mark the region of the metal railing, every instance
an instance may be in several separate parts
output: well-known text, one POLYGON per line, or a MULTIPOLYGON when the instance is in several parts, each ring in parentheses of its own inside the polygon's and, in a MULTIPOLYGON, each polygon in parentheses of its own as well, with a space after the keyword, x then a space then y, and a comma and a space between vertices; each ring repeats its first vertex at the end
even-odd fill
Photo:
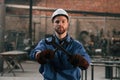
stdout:
MULTIPOLYGON (((97 80, 95 77, 95 73, 94 75, 95 69, 93 68, 98 67, 105 67, 105 78, 111 80, 115 80, 113 79, 118 80, 120 80, 120 61, 93 61, 90 66, 91 67, 90 71, 91 69, 90 73, 91 71, 90 75, 90 79, 89 80, 97 80), (113 72, 113 68, 115 68, 115 74, 113 72), (114 74, 114 76, 112 75, 114 74)), ((88 70, 84 70, 80 73, 83 74, 81 76, 81 80, 88 80, 88 74, 88 70)))

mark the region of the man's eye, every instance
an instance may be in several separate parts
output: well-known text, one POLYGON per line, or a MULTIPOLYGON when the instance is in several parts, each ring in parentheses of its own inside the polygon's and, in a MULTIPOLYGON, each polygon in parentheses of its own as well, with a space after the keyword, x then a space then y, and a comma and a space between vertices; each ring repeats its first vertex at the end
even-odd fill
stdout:
POLYGON ((55 23, 59 23, 61 21, 55 21, 55 23))
POLYGON ((65 23, 65 21, 62 21, 62 23, 65 23))

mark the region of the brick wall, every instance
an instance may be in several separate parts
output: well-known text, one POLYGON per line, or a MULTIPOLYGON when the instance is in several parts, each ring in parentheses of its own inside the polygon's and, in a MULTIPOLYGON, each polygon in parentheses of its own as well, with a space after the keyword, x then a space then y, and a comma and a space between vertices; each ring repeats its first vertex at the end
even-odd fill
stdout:
POLYGON ((3 3, 4 1, 5 0, 0 0, 0 3, 3 3))
MULTIPOLYGON (((62 8, 68 10, 72 10, 83 11, 94 12, 98 12, 113 13, 120 13, 120 0, 63 0, 65 1, 61 0, 33 0, 33 6, 37 6, 44 7, 52 9, 53 8, 62 8)), ((6 4, 18 4, 25 5, 23 4, 28 5, 29 5, 29 1, 31 0, 24 0, 26 1, 22 0, 5 0, 6 4)), ((51 15, 51 12, 48 12, 48 10, 46 14, 46 11, 34 10, 33 11, 34 14, 43 15, 49 15, 47 16, 51 15)), ((22 11, 21 9, 17 10, 19 9, 14 10, 16 9, 8 9, 13 11, 12 14, 14 13, 17 14, 23 14, 27 13, 27 15, 29 11, 24 11, 24 10, 22 11)), ((85 16, 82 14, 82 15, 79 13, 75 14, 71 14, 70 12, 71 16, 83 16, 81 15, 85 16)), ((0 0, 0 1, 4 1, 2 0, 0 0)))
MULTIPOLYGON (((62 8, 66 10, 76 10, 80 11, 97 12, 101 12, 120 13, 120 0, 63 0, 32 0, 35 1, 33 4, 35 6, 45 7, 50 9, 57 8, 62 8)), ((71 20, 70 33, 74 38, 76 38, 78 37, 80 32, 84 30, 84 31, 93 32, 91 33, 97 35, 97 32, 101 30, 102 29, 104 29, 105 36, 106 35, 108 34, 105 34, 109 32, 110 35, 112 35, 112 31, 114 28, 119 31, 120 31, 119 24, 120 26, 120 20, 118 16, 117 18, 111 17, 113 18, 102 17, 91 15, 93 16, 86 14, 88 15, 77 13, 78 14, 69 13, 71 17, 72 16, 71 20)), ((33 15, 34 13, 33 20, 33 28, 35 27, 36 29, 35 35, 36 41, 36 42, 40 40, 39 39, 43 38, 45 34, 49 34, 53 33, 53 29, 51 28, 52 26, 50 18, 45 16, 49 16, 53 13, 52 12, 36 10, 33 10, 33 15), (36 24, 34 27, 34 23, 36 23, 36 24)), ((15 30, 29 32, 28 30, 29 24, 29 20, 18 16, 12 17, 7 16, 6 21, 6 30, 15 30)), ((29 13, 28 9, 26 12, 26 10, 9 8, 7 12, 8 13, 13 15, 16 14, 29 14, 29 13)), ((21 0, 14 0, 13 1, 15 4, 15 1, 20 4, 20 2, 21 0)), ((27 5, 29 2, 29 0, 27 0, 26 3, 27 5)), ((11 0, 11 4, 12 4, 12 0, 11 0)), ((24 17, 27 18, 29 17, 24 17)), ((21 5, 23 5, 22 3, 21 5)), ((25 0, 22 0, 23 1, 25 0)))
MULTIPOLYGON (((71 10, 77 10, 84 11, 95 12, 99 12, 114 13, 120 13, 120 0, 63 0, 65 1, 61 0, 39 0, 41 1, 37 0, 39 2, 34 5, 41 6, 43 6, 49 8, 61 8, 71 10)), ((79 14, 77 14, 77 16, 82 16, 79 14)), ((52 13, 47 13, 49 15, 52 13)), ((72 13, 71 15, 73 15, 72 13)))

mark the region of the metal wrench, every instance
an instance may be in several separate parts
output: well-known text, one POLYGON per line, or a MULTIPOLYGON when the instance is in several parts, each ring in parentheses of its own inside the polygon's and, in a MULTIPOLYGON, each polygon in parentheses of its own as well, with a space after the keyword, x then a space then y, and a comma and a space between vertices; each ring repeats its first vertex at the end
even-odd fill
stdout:
POLYGON ((60 45, 55 42, 55 37, 54 36, 50 36, 49 39, 47 37, 45 40, 46 43, 50 45, 52 45, 56 47, 55 51, 59 49, 60 50, 61 50, 69 57, 72 55, 68 52, 60 45))

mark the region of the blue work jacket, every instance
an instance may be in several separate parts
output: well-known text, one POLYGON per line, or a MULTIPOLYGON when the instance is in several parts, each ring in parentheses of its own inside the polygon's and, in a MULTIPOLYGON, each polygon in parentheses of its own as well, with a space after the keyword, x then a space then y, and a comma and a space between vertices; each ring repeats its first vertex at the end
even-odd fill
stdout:
MULTIPOLYGON (((80 80, 80 71, 81 71, 80 67, 75 67, 68 61, 68 57, 63 51, 58 49, 55 53, 54 59, 50 60, 47 61, 49 62, 45 63, 47 64, 41 65, 42 70, 40 71, 44 78, 44 80, 80 80)), ((89 64, 90 62, 90 58, 83 46, 79 41, 73 39, 68 35, 67 35, 64 40, 60 41, 55 35, 55 41, 57 44, 61 44, 62 46, 65 50, 69 52, 69 54, 79 54, 85 58, 88 62, 89 64), (62 44, 60 43, 64 43, 62 44)), ((55 50, 56 48, 55 46, 47 44, 45 41, 45 39, 42 39, 35 48, 31 51, 30 56, 31 59, 35 60, 35 55, 37 51, 42 51, 48 49, 55 50)))

